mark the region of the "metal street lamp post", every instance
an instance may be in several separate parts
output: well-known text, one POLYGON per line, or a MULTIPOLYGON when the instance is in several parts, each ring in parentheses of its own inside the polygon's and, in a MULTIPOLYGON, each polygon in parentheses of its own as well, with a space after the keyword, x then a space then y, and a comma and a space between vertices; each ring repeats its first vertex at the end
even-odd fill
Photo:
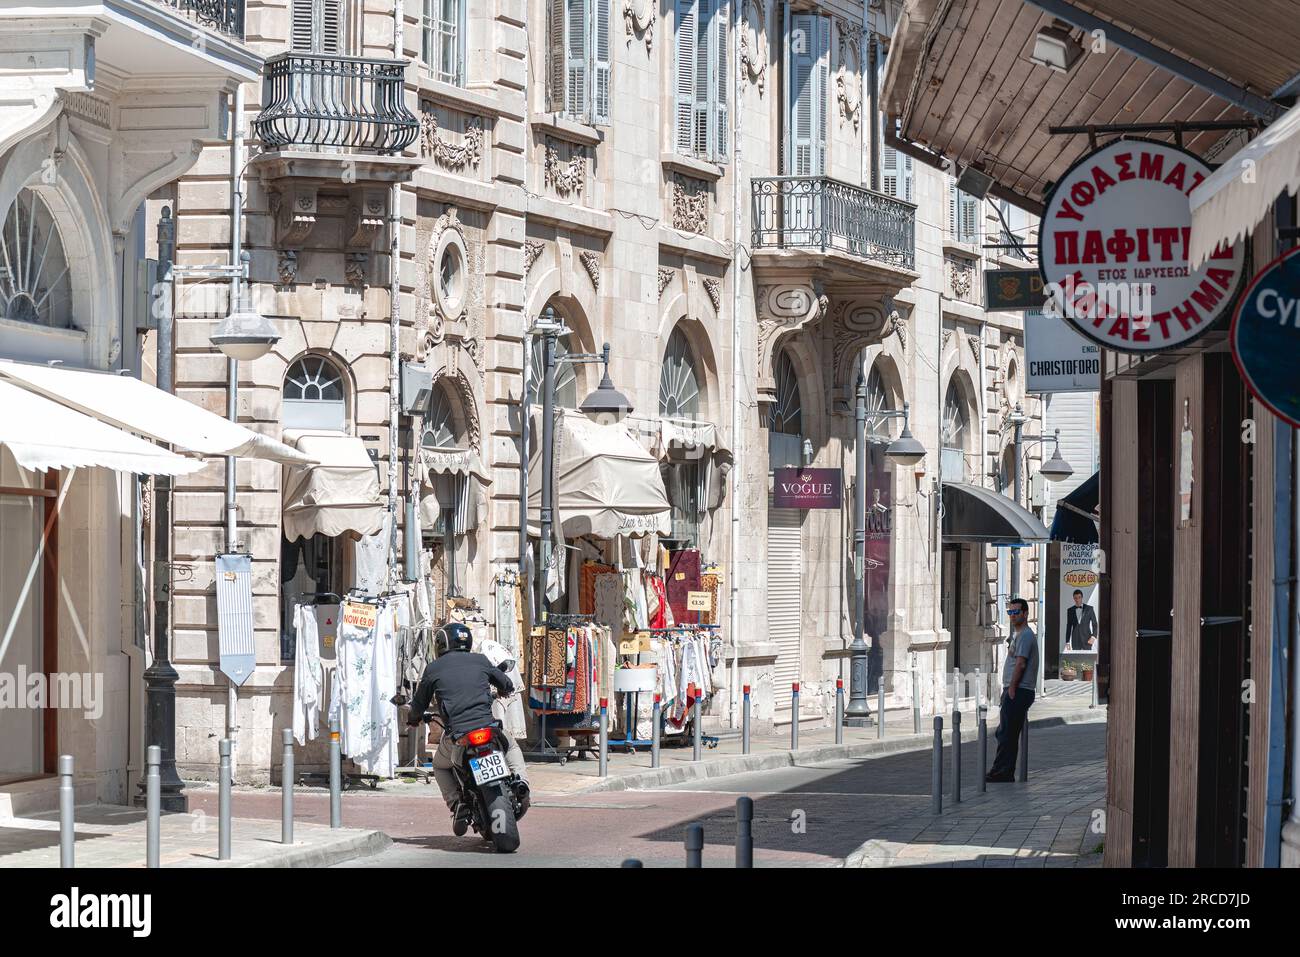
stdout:
MULTIPOLYGON (((845 711, 844 724, 851 727, 867 727, 870 722, 867 694, 869 679, 869 649, 865 639, 865 596, 867 471, 866 404, 866 385, 864 380, 857 388, 855 415, 857 447, 854 506, 855 518, 854 551, 855 609, 854 639, 850 647, 850 700, 845 711)), ((873 418, 903 418, 901 435, 886 448, 885 455, 901 465, 914 464, 925 456, 925 449, 911 434, 909 426, 909 406, 905 402, 902 411, 882 410, 873 412, 873 418)), ((875 635, 873 639, 878 647, 879 637, 875 635)), ((877 719, 883 721, 883 713, 877 719)))

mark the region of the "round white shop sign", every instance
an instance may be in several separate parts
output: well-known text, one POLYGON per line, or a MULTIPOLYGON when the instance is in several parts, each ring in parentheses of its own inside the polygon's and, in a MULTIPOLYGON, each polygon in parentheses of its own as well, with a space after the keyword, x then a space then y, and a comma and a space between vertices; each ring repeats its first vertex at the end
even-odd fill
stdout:
POLYGON ((1208 330, 1231 303, 1244 274, 1244 246, 1220 249, 1196 271, 1188 268, 1187 254, 1191 223, 1188 195, 1212 170, 1193 154, 1168 144, 1142 139, 1116 140, 1077 161, 1059 180, 1046 200, 1039 241, 1039 261, 1049 297, 1044 312, 1063 317, 1088 338, 1111 350, 1135 353, 1159 352, 1187 344, 1208 330))

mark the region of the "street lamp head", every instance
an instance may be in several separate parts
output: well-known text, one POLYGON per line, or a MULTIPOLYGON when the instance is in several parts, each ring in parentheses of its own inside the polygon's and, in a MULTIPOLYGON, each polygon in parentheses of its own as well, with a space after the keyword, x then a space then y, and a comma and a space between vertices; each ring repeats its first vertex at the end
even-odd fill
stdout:
POLYGON ((908 404, 904 402, 903 427, 899 437, 887 446, 884 454, 899 465, 912 465, 924 459, 926 455, 926 449, 910 432, 908 413, 909 409, 908 404))
POLYGON ((253 361, 267 354, 280 337, 273 323, 253 309, 249 298, 245 292, 237 297, 233 308, 210 337, 210 341, 227 357, 239 361, 253 361))
POLYGON ((611 415, 620 420, 633 410, 632 402, 615 388, 608 371, 610 347, 606 342, 602 351, 603 371, 602 379, 597 389, 580 404, 579 411, 590 416, 611 415))
POLYGON ((1059 443, 1059 429, 1056 429, 1054 455, 1040 467, 1040 473, 1043 477, 1051 481, 1061 481, 1073 474, 1073 468, 1060 456, 1059 443))

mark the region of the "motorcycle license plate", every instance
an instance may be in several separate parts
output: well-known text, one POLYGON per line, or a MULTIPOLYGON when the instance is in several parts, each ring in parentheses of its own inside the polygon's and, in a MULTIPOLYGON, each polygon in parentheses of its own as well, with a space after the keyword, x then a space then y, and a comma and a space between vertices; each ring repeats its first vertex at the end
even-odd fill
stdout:
POLYGON ((470 759, 470 765, 476 785, 481 785, 507 777, 510 773, 503 754, 498 751, 483 757, 470 759))

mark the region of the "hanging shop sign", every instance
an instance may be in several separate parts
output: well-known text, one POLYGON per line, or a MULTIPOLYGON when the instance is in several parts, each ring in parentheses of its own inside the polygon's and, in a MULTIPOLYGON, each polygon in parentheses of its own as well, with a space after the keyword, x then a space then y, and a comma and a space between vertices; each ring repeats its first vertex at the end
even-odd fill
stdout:
POLYGON ((1245 245, 1216 249, 1208 261, 1193 271, 1188 263, 1191 214, 1188 195, 1212 170, 1195 155, 1168 144, 1141 139, 1117 140, 1081 158, 1056 183, 1046 201, 1039 239, 1039 260, 1048 300, 1043 312, 1064 318, 1086 337, 1106 348, 1128 353, 1156 353, 1185 345, 1206 332, 1229 305, 1243 278, 1245 245))
POLYGON ((839 468, 793 468, 788 467, 774 469, 774 508, 826 509, 840 509, 842 504, 842 474, 839 468))
POLYGON ((1296 358, 1300 353, 1300 246, 1275 260, 1257 274, 1242 297, 1234 316, 1230 336, 1232 352, 1239 370, 1251 393, 1274 414, 1294 427, 1300 427, 1300 377, 1297 373, 1296 358))
POLYGON ((1025 333, 1026 393, 1096 392, 1100 390, 1100 346, 1082 337, 1073 326, 1059 318, 1045 315, 1039 310, 1025 313, 1024 324, 1025 333))
POLYGON ((1044 282, 1042 275, 1037 268, 1011 268, 1007 269, 990 269, 985 271, 986 309, 990 311, 1016 311, 1041 309, 1045 299, 1044 282))

